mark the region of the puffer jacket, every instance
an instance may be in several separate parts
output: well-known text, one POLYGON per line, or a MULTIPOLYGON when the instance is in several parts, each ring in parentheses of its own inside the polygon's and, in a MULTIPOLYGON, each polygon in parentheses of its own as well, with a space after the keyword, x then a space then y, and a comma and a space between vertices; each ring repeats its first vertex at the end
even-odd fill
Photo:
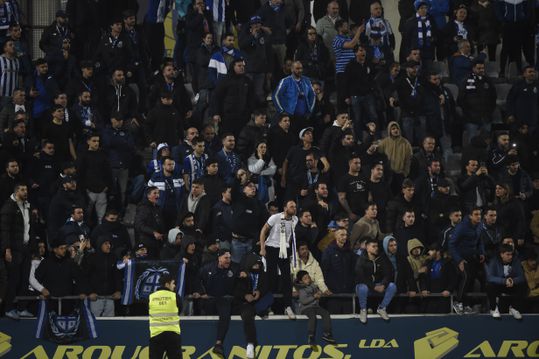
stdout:
POLYGON ((321 265, 327 287, 334 293, 349 293, 353 291, 354 283, 353 270, 355 262, 355 255, 350 249, 349 243, 345 243, 343 248, 338 247, 334 240, 322 254, 322 261, 321 265))

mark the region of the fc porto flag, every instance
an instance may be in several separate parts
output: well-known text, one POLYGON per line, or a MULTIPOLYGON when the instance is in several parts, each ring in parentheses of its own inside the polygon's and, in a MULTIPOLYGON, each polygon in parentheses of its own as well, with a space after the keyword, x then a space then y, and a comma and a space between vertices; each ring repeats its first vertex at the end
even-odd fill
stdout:
POLYGON ((186 265, 181 259, 179 262, 175 261, 129 260, 125 262, 119 262, 117 265, 118 269, 123 269, 124 274, 123 281, 123 287, 121 301, 122 305, 129 305, 135 302, 144 302, 148 300, 149 295, 157 290, 160 286, 159 281, 162 275, 167 274, 172 274, 176 276, 176 286, 177 294, 183 298, 185 287, 185 275, 186 265))
POLYGON ((97 338, 96 320, 89 307, 89 299, 80 300, 80 306, 76 308, 68 315, 60 315, 55 311, 49 308, 50 303, 46 300, 39 300, 37 320, 36 338, 41 339, 46 339, 61 344, 67 344, 86 339, 93 339, 97 338))

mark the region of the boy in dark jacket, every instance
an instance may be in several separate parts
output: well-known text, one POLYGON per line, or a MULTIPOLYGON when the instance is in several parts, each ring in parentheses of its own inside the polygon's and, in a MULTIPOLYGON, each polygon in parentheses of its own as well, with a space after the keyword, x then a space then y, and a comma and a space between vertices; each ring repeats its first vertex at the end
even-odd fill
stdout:
POLYGON ((319 300, 322 295, 322 293, 318 287, 313 283, 307 271, 302 270, 298 271, 294 285, 299 294, 300 309, 300 313, 305 315, 309 318, 308 325, 308 341, 310 346, 315 345, 315 339, 317 315, 321 315, 323 322, 323 332, 322 339, 328 343, 332 344, 336 342, 332 336, 331 320, 329 312, 319 305, 319 300))
POLYGON ((378 307, 377 312, 385 321, 389 321, 389 316, 387 315, 386 308, 390 303, 396 293, 397 288, 393 281, 393 271, 391 263, 383 256, 379 255, 378 244, 378 240, 369 237, 366 241, 366 249, 357 261, 355 269, 357 278, 356 292, 359 300, 360 310, 360 321, 365 325, 367 321, 367 301, 369 293, 379 293, 384 295, 383 299, 378 307))

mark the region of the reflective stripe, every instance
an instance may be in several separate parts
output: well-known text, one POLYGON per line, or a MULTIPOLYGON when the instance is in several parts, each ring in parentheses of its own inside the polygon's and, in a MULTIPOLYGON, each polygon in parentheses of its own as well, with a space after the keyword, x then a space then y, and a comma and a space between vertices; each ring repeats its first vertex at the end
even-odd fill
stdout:
POLYGON ((178 323, 176 322, 163 322, 161 323, 150 323, 149 326, 152 327, 166 326, 171 325, 175 325, 178 323))
POLYGON ((175 313, 156 313, 154 314, 150 314, 150 317, 169 317, 176 316, 179 314, 175 313))

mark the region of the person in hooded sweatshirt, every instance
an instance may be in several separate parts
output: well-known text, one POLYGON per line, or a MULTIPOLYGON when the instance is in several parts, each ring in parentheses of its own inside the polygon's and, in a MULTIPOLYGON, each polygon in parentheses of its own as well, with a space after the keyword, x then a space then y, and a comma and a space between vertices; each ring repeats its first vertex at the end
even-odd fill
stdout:
POLYGON ((393 179, 397 186, 400 187, 402 180, 408 176, 410 172, 412 156, 413 155, 411 143, 401 135, 401 129, 398 123, 393 121, 388 124, 387 130, 388 136, 380 141, 378 148, 378 151, 386 155, 390 162, 391 169, 394 173, 393 179))
MULTIPOLYGON (((193 237, 185 236, 181 242, 181 248, 179 254, 176 258, 180 259, 186 264, 185 273, 185 282, 184 297, 191 294, 195 299, 200 297, 200 293, 201 289, 199 285, 199 272, 201 268, 201 263, 196 242, 193 237)), ((194 309, 192 300, 189 302, 185 301, 182 313, 186 315, 190 315, 193 314, 194 309)))
POLYGON ((422 312, 425 313, 447 313, 450 308, 450 301, 449 297, 456 287, 457 281, 457 275, 456 270, 450 259, 445 257, 443 252, 442 247, 439 243, 434 243, 429 246, 429 255, 431 258, 427 266, 427 278, 426 276, 427 291, 433 293, 442 294, 442 298, 438 297, 426 298, 423 303, 422 312))
POLYGON ((116 256, 117 258, 121 258, 132 249, 132 244, 127 229, 119 220, 119 214, 117 210, 110 208, 105 214, 102 223, 95 227, 90 235, 92 246, 93 248, 97 248, 97 239, 103 235, 108 236, 111 240, 112 251, 116 256))
POLYGON ((294 286, 299 293, 300 313, 306 315, 308 318, 308 345, 316 345, 315 339, 317 319, 317 315, 321 316, 323 323, 323 332, 322 339, 329 344, 334 344, 336 342, 332 335, 332 331, 331 320, 329 312, 320 306, 319 301, 322 295, 322 292, 311 279, 309 273, 301 269, 297 274, 294 282, 294 286))
POLYGON ((234 289, 235 305, 240 313, 242 319, 245 336, 247 343, 246 353, 248 353, 247 357, 255 357, 249 355, 254 354, 254 349, 257 344, 257 336, 255 322, 256 315, 263 317, 267 317, 269 309, 273 301, 273 295, 270 290, 267 273, 263 270, 264 266, 262 262, 261 257, 253 253, 249 253, 244 258, 241 265, 243 267, 234 289))
POLYGON ((88 283, 86 292, 90 300, 90 308, 93 314, 97 317, 114 317, 115 311, 114 300, 119 299, 121 295, 121 290, 122 284, 120 271, 116 266, 117 258, 112 251, 112 238, 104 235, 97 239, 96 243, 95 252, 84 257, 81 267, 83 276, 88 283), (99 298, 97 297, 110 296, 112 298, 99 298))
POLYGON ((159 253, 163 243, 165 230, 161 210, 158 205, 159 193, 159 189, 156 187, 149 187, 146 191, 146 196, 141 203, 137 206, 134 223, 135 223, 135 240, 137 244, 143 243, 148 252, 148 259, 155 259, 159 258, 159 253))

